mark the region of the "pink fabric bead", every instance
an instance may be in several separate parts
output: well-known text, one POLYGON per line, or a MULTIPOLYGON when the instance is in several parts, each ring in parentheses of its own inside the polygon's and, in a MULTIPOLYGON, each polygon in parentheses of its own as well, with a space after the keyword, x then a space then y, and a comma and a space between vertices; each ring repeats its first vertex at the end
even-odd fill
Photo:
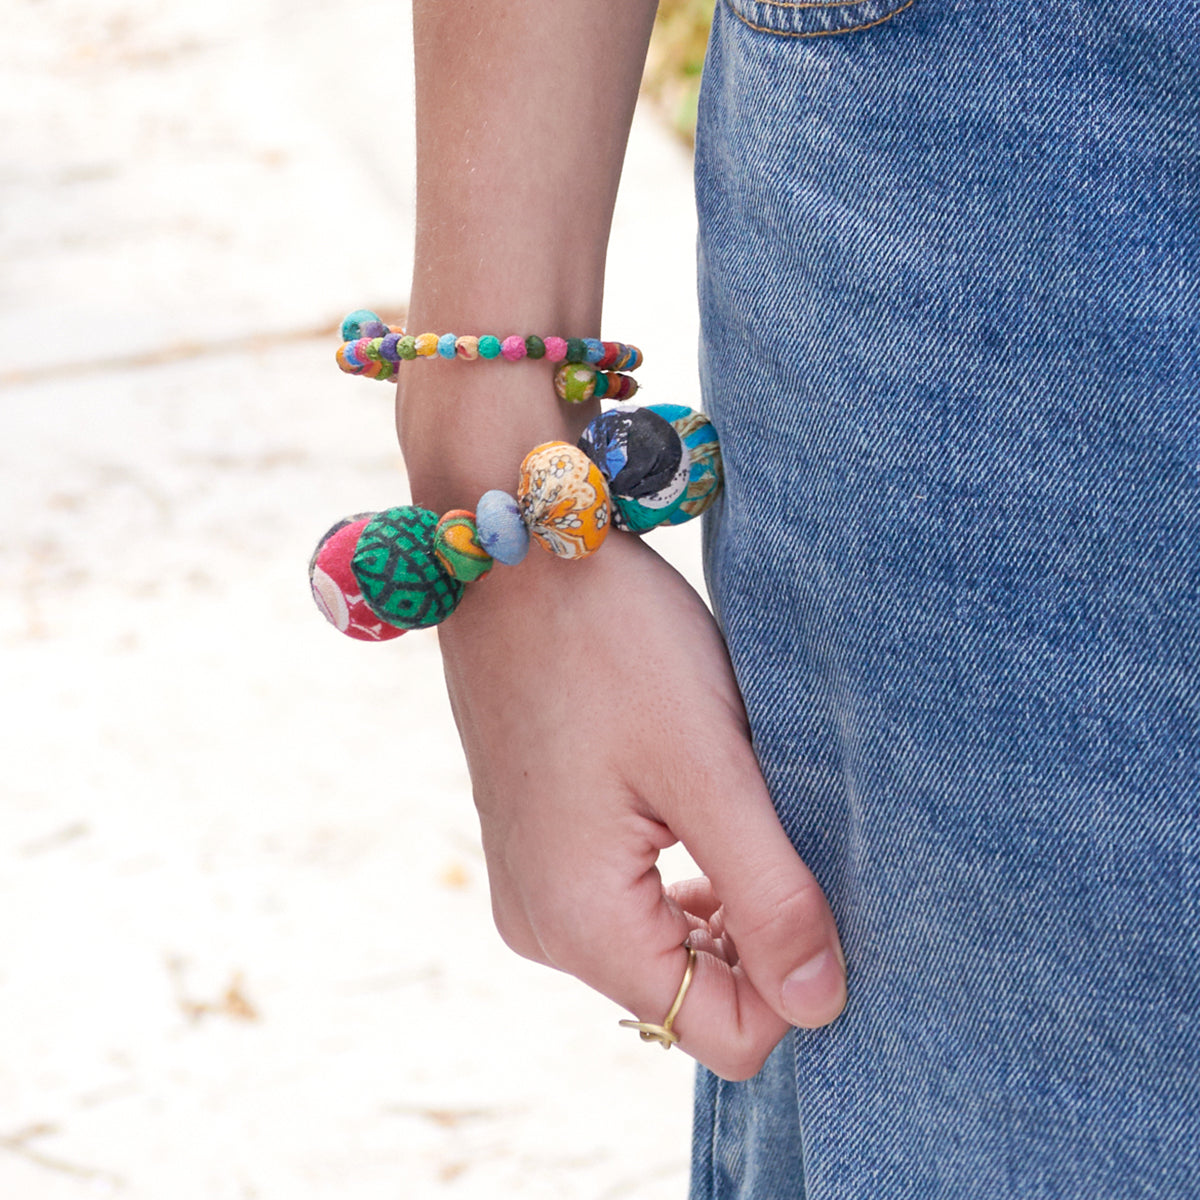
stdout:
POLYGON ((549 362, 561 362, 565 360, 567 351, 567 340, 554 336, 544 338, 546 352, 545 357, 549 362))
POLYGON ((506 360, 514 362, 526 357, 526 347, 524 338, 513 335, 504 339, 501 345, 501 353, 506 360))

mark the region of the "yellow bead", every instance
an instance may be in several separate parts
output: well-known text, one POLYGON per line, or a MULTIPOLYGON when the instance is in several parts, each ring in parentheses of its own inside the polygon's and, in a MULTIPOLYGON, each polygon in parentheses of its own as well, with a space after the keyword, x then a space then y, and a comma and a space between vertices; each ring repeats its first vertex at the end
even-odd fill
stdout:
POLYGON ((424 333, 416 336, 415 341, 416 355, 423 357, 430 357, 437 355, 439 336, 433 333, 424 333))
POLYGON ((586 557, 599 548, 608 532, 611 513, 611 504, 603 474, 581 449, 564 442, 552 442, 538 446, 527 455, 521 467, 518 501, 522 517, 532 537, 547 550, 561 557, 570 559, 586 557))

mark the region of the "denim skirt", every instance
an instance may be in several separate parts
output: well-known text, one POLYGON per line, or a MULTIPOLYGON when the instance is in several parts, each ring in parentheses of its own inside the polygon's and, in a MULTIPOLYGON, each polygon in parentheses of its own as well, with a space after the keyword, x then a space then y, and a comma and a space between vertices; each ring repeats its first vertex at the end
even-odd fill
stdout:
POLYGON ((734 1085, 700 1072, 692 1197, 749 1200, 1196 1200, 1200 1193, 1200 9, 1198 0, 857 0, 841 3, 718 0, 703 86, 696 158, 704 397, 722 438, 728 487, 706 530, 706 565, 768 782, 789 835, 830 896, 848 956, 849 1007, 832 1027, 789 1034, 757 1079, 734 1085))

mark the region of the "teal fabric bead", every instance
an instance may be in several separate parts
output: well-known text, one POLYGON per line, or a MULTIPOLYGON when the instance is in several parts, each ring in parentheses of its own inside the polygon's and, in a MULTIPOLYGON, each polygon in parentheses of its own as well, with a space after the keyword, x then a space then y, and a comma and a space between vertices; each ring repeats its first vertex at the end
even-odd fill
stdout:
POLYGON ((567 341, 567 350, 566 361, 569 363, 583 363, 587 362, 587 345, 584 339, 574 338, 569 338, 567 341))
POLYGON ((355 341, 362 335, 362 326, 371 323, 384 324, 376 313, 370 310, 360 309, 350 313, 343 319, 340 332, 342 341, 355 341))
POLYGON ((494 489, 483 494, 476 507, 475 520, 480 546, 495 560, 509 566, 520 564, 528 551, 530 538, 516 499, 502 490, 494 489))
POLYGON ((499 356, 501 352, 501 340, 497 337, 493 335, 484 335, 479 338, 479 354, 482 358, 491 360, 499 356))
POLYGON ((723 466, 718 438, 715 428, 704 414, 684 405, 666 404, 646 406, 671 423, 689 452, 691 462, 687 487, 681 504, 665 519, 664 524, 678 525, 702 514, 719 496, 723 483, 723 466))

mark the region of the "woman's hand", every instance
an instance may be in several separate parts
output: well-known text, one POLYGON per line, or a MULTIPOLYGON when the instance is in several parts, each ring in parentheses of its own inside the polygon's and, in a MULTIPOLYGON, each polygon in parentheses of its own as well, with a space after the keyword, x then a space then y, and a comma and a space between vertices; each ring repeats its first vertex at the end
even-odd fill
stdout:
POLYGON ((500 566, 468 591, 458 611, 439 630, 451 700, 469 763, 481 823, 496 923, 507 944, 524 956, 571 973, 649 1022, 662 1021, 679 987, 686 964, 685 939, 699 952, 695 976, 674 1027, 682 1048, 727 1079, 754 1075, 790 1024, 814 1027, 835 1019, 846 1001, 844 968, 833 918, 821 891, 779 825, 750 745, 746 718, 721 636, 701 599, 671 567, 635 537, 613 531, 598 554, 581 562, 557 561, 535 546, 516 570, 500 566), (655 865, 658 852, 679 840, 706 875, 665 891, 655 865))

